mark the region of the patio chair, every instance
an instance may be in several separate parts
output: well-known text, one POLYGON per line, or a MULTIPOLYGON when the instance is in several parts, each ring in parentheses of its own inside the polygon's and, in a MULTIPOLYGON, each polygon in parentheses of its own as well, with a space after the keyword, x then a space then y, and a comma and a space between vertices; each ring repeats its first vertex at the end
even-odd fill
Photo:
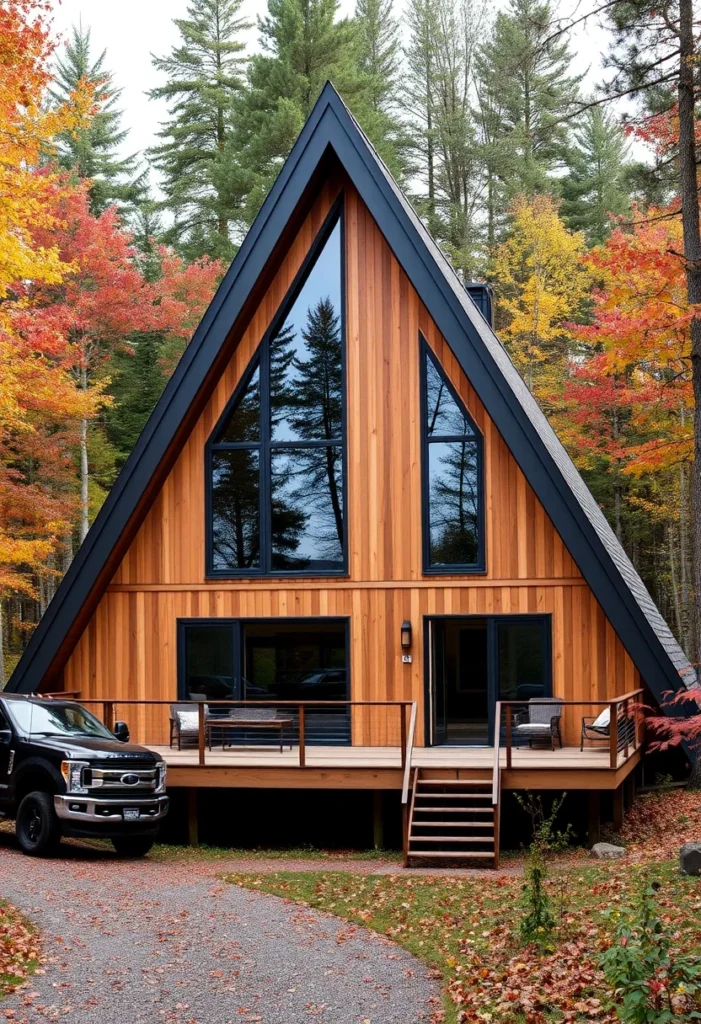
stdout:
MULTIPOLYGON (((173 747, 174 738, 177 738, 177 749, 181 751, 183 742, 197 742, 199 735, 199 721, 198 702, 194 703, 178 703, 170 705, 170 747, 173 747)), ((204 704, 205 721, 209 714, 208 704, 204 704)))
POLYGON ((553 751, 556 736, 561 749, 563 745, 560 730, 560 723, 562 712, 562 702, 557 698, 542 698, 528 702, 528 707, 518 714, 515 732, 517 737, 527 738, 531 747, 534 739, 549 739, 553 751))
POLYGON ((598 716, 594 717, 586 716, 582 717, 580 747, 580 752, 583 751, 585 740, 592 742, 599 742, 608 744, 610 741, 610 707, 606 707, 598 716))

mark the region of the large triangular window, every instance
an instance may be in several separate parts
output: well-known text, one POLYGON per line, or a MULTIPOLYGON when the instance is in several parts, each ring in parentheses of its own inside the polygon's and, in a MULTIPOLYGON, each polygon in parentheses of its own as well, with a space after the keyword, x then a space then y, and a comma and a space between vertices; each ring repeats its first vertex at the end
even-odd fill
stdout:
POLYGON ((208 574, 218 576, 262 574, 338 574, 346 571, 344 478, 345 442, 344 334, 342 232, 340 213, 334 212, 323 227, 297 279, 208 443, 208 574))
POLYGON ((426 572, 460 573, 484 571, 484 533, 482 437, 424 338, 420 335, 422 398, 424 521, 424 568, 426 572))

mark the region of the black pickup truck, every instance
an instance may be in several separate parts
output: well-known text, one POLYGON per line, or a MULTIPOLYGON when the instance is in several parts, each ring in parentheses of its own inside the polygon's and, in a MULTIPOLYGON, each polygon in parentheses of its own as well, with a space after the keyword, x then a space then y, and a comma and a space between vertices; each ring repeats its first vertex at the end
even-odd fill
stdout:
POLYGON ((0 817, 15 819, 17 841, 24 852, 31 855, 50 855, 58 846, 61 836, 109 838, 120 855, 143 856, 150 850, 168 808, 165 763, 144 747, 129 743, 129 732, 125 722, 116 723, 114 734, 78 703, 61 699, 30 697, 0 693, 0 817))

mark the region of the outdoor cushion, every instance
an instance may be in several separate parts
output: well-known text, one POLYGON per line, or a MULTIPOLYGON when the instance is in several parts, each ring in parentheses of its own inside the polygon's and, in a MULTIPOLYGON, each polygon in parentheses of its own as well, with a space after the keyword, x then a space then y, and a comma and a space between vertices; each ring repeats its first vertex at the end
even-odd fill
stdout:
POLYGON ((178 723, 179 732, 183 735, 193 735, 197 733, 199 729, 199 716, 197 710, 190 711, 176 710, 175 717, 178 723))
POLYGON ((277 716, 277 711, 273 708, 242 708, 238 707, 230 709, 228 715, 231 719, 244 722, 249 721, 254 722, 274 721, 277 716))
POLYGON ((550 733, 551 728, 550 723, 544 723, 533 722, 529 723, 524 723, 517 725, 517 731, 526 732, 537 732, 550 733))
POLYGON ((606 707, 591 724, 590 728, 597 729, 608 729, 610 725, 610 708, 606 707))

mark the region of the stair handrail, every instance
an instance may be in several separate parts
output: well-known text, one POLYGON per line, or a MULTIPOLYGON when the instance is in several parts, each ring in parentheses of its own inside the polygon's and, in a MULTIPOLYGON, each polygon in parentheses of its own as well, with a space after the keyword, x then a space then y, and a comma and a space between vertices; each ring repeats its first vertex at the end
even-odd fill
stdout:
POLYGON ((406 743, 406 750, 404 766, 404 773, 402 791, 402 805, 408 804, 412 763, 414 741, 417 717, 417 701, 411 703, 411 710, 409 726, 406 743))
POLYGON ((496 869, 499 865, 500 821, 500 800, 501 778, 500 748, 501 728, 501 701, 497 701, 495 710, 494 737, 494 758, 492 788, 492 804, 494 816, 494 865, 496 869))

